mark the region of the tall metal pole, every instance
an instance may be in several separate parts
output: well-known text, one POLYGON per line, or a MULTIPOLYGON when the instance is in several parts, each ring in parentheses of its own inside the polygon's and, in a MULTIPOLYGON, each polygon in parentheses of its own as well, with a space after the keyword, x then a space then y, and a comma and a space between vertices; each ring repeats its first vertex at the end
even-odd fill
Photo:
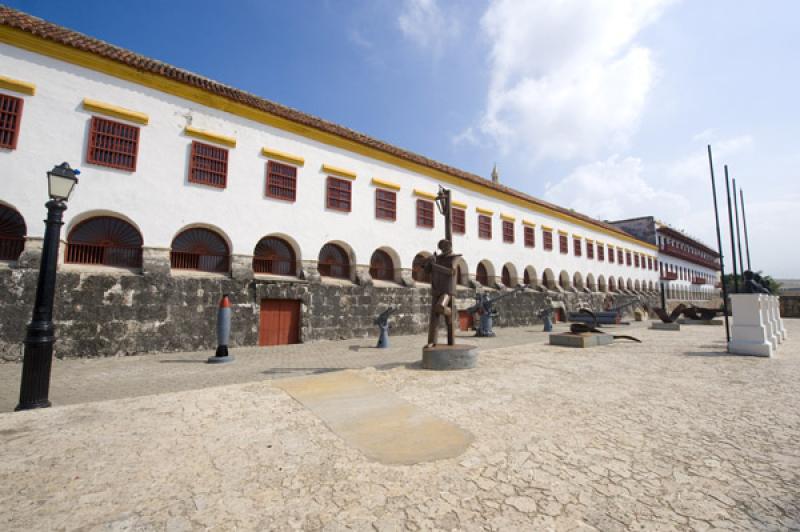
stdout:
POLYGON ((734 280, 734 285, 735 293, 739 293, 738 275, 737 271, 736 256, 736 247, 732 208, 730 190, 730 182, 728 174, 728 169, 727 165, 724 165, 726 184, 727 199, 730 233, 732 256, 732 260, 734 280))
POLYGON ((28 326, 24 346, 24 353, 19 403, 15 409, 16 411, 48 407, 52 404, 48 399, 53 350, 55 339, 52 317, 56 280, 56 269, 63 214, 67 205, 61 200, 51 200, 46 203, 48 211, 39 273, 32 319, 28 326))
POLYGON ((723 255, 717 198, 711 147, 709 144, 707 147, 711 180, 713 201, 715 214, 716 230, 720 263, 720 269, 722 281, 723 306, 726 334, 726 341, 730 342, 730 332, 728 314, 728 302, 727 291, 724 280, 725 273, 723 255))
POLYGON ((741 187, 739 191, 740 193, 742 216, 744 229, 745 239, 746 252, 747 264, 748 270, 752 271, 751 262, 750 263, 749 243, 748 232, 746 220, 745 204, 742 190, 741 187))
POLYGON ((742 252, 741 239, 739 219, 739 212, 738 207, 736 182, 735 177, 732 181, 734 209, 735 214, 736 232, 738 253, 739 263, 739 270, 742 275, 744 274, 744 265, 742 252))

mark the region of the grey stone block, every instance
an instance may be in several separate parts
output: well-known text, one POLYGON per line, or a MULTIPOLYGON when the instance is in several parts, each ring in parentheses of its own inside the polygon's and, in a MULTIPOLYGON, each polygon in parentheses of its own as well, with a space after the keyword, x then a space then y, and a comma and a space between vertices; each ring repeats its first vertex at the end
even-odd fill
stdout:
POLYGON ((613 341, 613 335, 590 333, 572 334, 574 333, 554 333, 549 335, 550 341, 550 345, 554 345, 581 348, 588 348, 611 344, 613 341))
POLYGON ((424 369, 444 371, 449 370, 453 370, 470 369, 475 367, 477 363, 477 357, 478 351, 476 346, 456 344, 452 346, 446 345, 438 345, 434 347, 429 347, 423 348, 422 365, 424 369))
POLYGON ((671 323, 657 322, 652 322, 650 328, 650 329, 657 330, 680 331, 680 323, 675 322, 671 323))

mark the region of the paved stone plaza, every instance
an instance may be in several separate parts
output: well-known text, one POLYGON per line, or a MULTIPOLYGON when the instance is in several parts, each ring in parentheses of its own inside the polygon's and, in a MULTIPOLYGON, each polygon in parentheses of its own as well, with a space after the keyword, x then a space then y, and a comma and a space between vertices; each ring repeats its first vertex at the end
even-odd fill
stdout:
MULTIPOLYGON (((484 341, 478 369, 458 372, 426 372, 409 363, 419 358, 420 337, 393 338, 395 348, 382 352, 366 348, 373 340, 313 344, 268 350, 236 350, 237 363, 219 368, 186 361, 204 360, 206 353, 55 363, 52 399, 59 405, 112 398, 36 411, 0 414, 0 530, 545 530, 800 529, 800 320, 786 320, 790 338, 772 359, 726 356, 723 327, 684 326, 681 332, 653 331, 638 323, 624 329, 645 343, 622 342, 586 351, 546 345, 545 334, 528 329, 498 329, 501 338, 484 341), (411 465, 386 465, 367 459, 269 379, 377 364, 350 372, 419 409, 469 431, 475 437, 466 451, 457 457, 411 465)), ((20 366, 7 364, 0 367, 3 409, 15 403, 20 366)))

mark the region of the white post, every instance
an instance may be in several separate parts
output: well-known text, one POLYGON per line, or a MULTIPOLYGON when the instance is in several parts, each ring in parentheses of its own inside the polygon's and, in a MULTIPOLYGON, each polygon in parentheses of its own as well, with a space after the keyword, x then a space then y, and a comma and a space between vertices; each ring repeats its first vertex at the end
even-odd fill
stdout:
POLYGON ((775 348, 768 327, 766 319, 766 309, 768 296, 760 294, 731 294, 733 324, 731 331, 731 339, 728 345, 728 352, 736 354, 751 355, 767 357, 771 357, 775 348))

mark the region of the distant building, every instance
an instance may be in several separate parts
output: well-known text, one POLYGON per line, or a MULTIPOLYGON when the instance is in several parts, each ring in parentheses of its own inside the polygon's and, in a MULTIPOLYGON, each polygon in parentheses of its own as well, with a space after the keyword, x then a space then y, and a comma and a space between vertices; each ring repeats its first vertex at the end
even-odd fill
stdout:
POLYGON ((661 222, 650 216, 646 216, 609 222, 613 225, 620 228, 639 239, 658 245, 657 267, 661 281, 664 285, 668 298, 687 300, 708 299, 715 295, 720 278, 719 254, 705 244, 681 231, 661 222))

